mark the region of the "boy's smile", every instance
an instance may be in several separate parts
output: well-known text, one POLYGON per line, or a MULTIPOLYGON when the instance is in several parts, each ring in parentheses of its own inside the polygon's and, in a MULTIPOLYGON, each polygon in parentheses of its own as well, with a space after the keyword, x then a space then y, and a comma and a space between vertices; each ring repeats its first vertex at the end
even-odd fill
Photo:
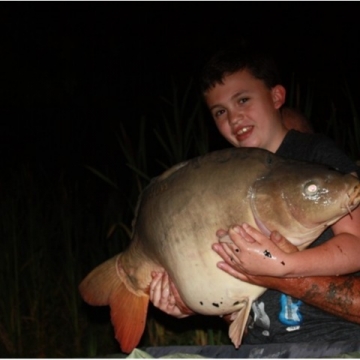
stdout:
POLYGON ((205 93, 205 99, 217 126, 221 134, 233 145, 237 147, 260 147, 275 152, 281 143, 286 133, 286 130, 281 121, 280 111, 279 111, 285 100, 285 90, 281 85, 277 85, 270 89, 266 86, 264 82, 254 77, 248 70, 244 69, 224 77, 222 84, 217 84, 205 93))

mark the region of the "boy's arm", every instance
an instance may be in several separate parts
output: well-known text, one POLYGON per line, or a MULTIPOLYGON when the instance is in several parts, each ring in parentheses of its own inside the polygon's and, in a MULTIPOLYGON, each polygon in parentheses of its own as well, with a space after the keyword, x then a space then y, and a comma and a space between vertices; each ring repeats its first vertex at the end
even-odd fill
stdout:
MULTIPOLYGON (((341 276, 289 278, 283 278, 267 276, 255 276, 246 274, 236 270, 236 267, 220 244, 214 244, 213 248, 226 261, 218 263, 218 267, 227 272, 231 275, 243 281, 280 291, 303 301, 313 306, 317 307, 334 315, 356 323, 360 323, 360 277, 354 276, 341 276)), ((271 234, 271 240, 284 251, 289 252, 294 252, 298 250, 295 247, 279 234, 275 232, 271 234)))
MULTIPOLYGON (((292 278, 284 278, 260 276, 242 275, 237 274, 237 278, 250 283, 280 291, 293 297, 301 300, 311 305, 352 322, 360 323, 360 278, 355 276, 314 277, 292 278)), ((225 265, 222 269, 226 271, 225 265)))
POLYGON ((320 245, 303 251, 296 254, 297 259, 294 261, 292 274, 296 276, 323 276, 344 275, 356 272, 360 270, 359 258, 360 248, 360 208, 358 207, 349 214, 341 219, 332 226, 334 237, 320 245), (302 270, 298 272, 299 266, 303 266, 302 270))

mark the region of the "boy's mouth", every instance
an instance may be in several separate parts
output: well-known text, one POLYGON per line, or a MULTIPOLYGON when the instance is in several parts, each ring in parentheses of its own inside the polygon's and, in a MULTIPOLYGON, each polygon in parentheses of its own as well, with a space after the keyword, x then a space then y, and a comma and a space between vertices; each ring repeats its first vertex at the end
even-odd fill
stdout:
POLYGON ((249 137, 251 135, 253 128, 253 126, 244 126, 246 127, 242 127, 236 131, 234 131, 234 134, 237 140, 238 141, 242 141, 249 137))
POLYGON ((246 133, 252 129, 252 126, 247 126, 245 127, 244 127, 237 131, 236 134, 238 136, 243 134, 246 133))

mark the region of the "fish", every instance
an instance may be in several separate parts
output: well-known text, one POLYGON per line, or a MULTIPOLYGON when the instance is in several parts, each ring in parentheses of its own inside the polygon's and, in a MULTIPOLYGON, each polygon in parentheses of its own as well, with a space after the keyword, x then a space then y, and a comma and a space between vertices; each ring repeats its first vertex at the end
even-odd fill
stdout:
POLYGON ((152 271, 166 271, 176 287, 184 304, 196 314, 227 317, 232 319, 228 334, 236 348, 240 346, 252 304, 267 289, 236 279, 218 268, 215 264, 222 259, 210 246, 219 240, 216 236, 217 229, 226 229, 235 224, 248 223, 268 235, 276 229, 301 251, 308 246, 328 227, 357 207, 360 201, 360 183, 358 178, 350 174, 344 174, 328 166, 286 159, 260 148, 231 148, 211 152, 175 165, 151 181, 139 197, 133 222, 131 241, 125 250, 93 269, 80 283, 79 290, 84 301, 95 306, 109 305, 116 338, 123 352, 130 353, 139 343, 145 328, 149 299, 149 289, 152 271))

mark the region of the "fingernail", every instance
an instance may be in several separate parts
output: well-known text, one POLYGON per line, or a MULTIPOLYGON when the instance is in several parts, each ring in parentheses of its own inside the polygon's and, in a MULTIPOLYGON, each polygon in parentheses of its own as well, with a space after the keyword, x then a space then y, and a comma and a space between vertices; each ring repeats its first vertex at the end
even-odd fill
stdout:
POLYGON ((249 227, 250 227, 248 223, 243 223, 242 226, 244 229, 249 229, 249 227))
POLYGON ((239 234, 241 234, 241 230, 240 226, 236 225, 232 227, 233 231, 234 231, 239 234))
POLYGON ((278 231, 274 231, 274 234, 275 240, 279 241, 281 238, 281 236, 279 232, 278 231))

